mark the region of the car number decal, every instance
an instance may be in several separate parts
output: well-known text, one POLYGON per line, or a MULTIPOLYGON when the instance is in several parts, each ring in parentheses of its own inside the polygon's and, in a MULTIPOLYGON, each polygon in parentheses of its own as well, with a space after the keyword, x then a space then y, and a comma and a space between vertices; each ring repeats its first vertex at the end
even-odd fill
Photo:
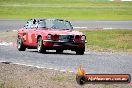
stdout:
POLYGON ((32 33, 29 33, 28 35, 28 39, 29 43, 32 43, 32 33))

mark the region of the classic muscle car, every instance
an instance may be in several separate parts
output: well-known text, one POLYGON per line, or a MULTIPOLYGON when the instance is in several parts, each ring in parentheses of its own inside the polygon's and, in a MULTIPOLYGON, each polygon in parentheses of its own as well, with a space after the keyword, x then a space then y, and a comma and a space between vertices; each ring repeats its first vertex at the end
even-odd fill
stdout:
POLYGON ((27 47, 29 49, 36 48, 39 53, 46 53, 46 50, 56 50, 57 53, 61 53, 65 50, 71 50, 76 52, 76 54, 81 55, 83 55, 85 51, 86 36, 81 32, 77 31, 74 31, 72 26, 70 22, 70 21, 65 20, 61 19, 31 19, 27 21, 26 25, 22 28, 18 30, 17 47, 19 51, 25 51, 27 47))

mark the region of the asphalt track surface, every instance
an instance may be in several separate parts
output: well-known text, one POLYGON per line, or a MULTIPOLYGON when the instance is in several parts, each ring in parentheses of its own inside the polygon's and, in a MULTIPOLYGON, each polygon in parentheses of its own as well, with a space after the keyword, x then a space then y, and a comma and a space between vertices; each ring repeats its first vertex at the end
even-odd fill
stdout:
MULTIPOLYGON (((71 71, 76 72, 77 68, 81 65, 86 71, 86 72, 91 74, 94 73, 98 74, 101 73, 107 74, 105 73, 118 74, 131 74, 132 76, 132 55, 125 53, 111 53, 103 52, 105 53, 97 52, 86 51, 84 55, 76 55, 75 52, 68 51, 64 51, 64 53, 60 54, 56 54, 55 51, 48 51, 48 53, 44 54, 37 53, 36 49, 31 50, 21 51, 21 52, 16 49, 16 47, 10 46, 0 46, 0 61, 5 61, 15 63, 28 65, 32 66, 41 67, 58 70, 65 71, 71 71)), ((107 24, 107 27, 112 24, 116 26, 118 26, 114 24, 120 24, 119 27, 124 27, 130 29, 132 28, 130 24, 132 24, 132 21, 118 21, 120 22, 114 21, 73 21, 71 22, 82 27, 86 26, 85 24, 89 25, 89 27, 94 27, 94 22, 95 23, 98 23, 95 25, 103 24, 101 25, 107 24), (110 22, 111 24, 108 23, 110 22), (92 24, 93 26, 91 26, 92 24), (87 23, 88 22, 90 23, 87 23), (100 23, 101 22, 103 23, 100 23), (91 22, 91 25, 90 24, 91 22)), ((0 29, 1 31, 8 30, 16 30, 23 26, 26 22, 27 21, 21 20, 0 20, 0 29)))
MULTIPOLYGON (((82 20, 78 21, 71 21, 72 25, 73 23, 74 28, 85 29, 132 29, 132 20, 128 21, 95 21, 97 20, 93 21, 88 20, 82 21, 84 20, 80 21, 82 20)), ((6 19, 0 19, 0 31, 13 30, 17 30, 22 27, 26 24, 26 20, 14 20, 8 19, 10 20, 6 19)))
POLYGON ((68 51, 64 51, 64 53, 60 54, 55 53, 55 51, 47 51, 47 53, 46 54, 42 54, 37 52, 36 49, 23 51, 19 51, 15 48, 17 47, 7 46, 0 46, 0 62, 6 61, 9 62, 23 64, 31 66, 47 68, 52 69, 63 71, 71 71, 76 72, 77 69, 81 64, 84 69, 85 69, 87 73, 92 74, 98 74, 102 73, 105 74, 109 73, 110 74, 128 74, 132 75, 132 55, 127 54, 123 53, 111 53, 103 52, 105 53, 97 52, 92 52, 88 51, 83 55, 76 55, 75 52, 68 51))

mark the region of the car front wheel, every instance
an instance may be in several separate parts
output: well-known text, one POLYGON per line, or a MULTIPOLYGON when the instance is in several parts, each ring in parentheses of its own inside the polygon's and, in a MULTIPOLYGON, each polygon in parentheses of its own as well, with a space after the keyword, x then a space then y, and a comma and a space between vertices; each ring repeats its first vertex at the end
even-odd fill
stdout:
POLYGON ((22 40, 20 36, 19 36, 17 40, 17 49, 20 51, 25 51, 26 50, 26 46, 24 45, 22 40))
POLYGON ((83 55, 85 51, 85 47, 84 49, 78 49, 75 51, 77 55, 83 55))
POLYGON ((56 53, 63 53, 64 50, 56 50, 56 53))
POLYGON ((38 40, 37 47, 37 51, 40 53, 45 53, 46 51, 44 48, 43 41, 41 37, 39 37, 38 40))

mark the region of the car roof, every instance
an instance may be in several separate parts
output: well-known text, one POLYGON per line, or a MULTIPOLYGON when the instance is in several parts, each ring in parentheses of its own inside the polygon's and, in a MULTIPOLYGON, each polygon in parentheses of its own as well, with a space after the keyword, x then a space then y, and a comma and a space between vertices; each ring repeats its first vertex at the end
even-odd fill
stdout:
POLYGON ((65 21, 69 21, 67 20, 66 20, 58 18, 33 18, 29 20, 43 21, 44 20, 58 20, 65 21))

